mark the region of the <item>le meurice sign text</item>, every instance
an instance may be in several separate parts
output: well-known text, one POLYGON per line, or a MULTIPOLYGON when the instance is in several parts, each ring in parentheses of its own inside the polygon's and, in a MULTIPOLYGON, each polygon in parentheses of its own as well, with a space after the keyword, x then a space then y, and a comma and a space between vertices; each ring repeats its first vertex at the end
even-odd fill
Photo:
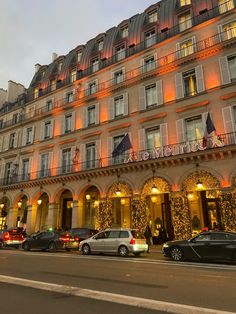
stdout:
POLYGON ((216 137, 217 138, 213 138, 206 140, 208 141, 200 140, 192 141, 173 145, 156 148, 155 148, 151 151, 133 152, 129 154, 128 155, 124 162, 125 163, 135 162, 140 161, 144 161, 150 159, 157 159, 165 157, 173 156, 191 153, 217 147, 221 147, 224 146, 224 143, 216 137))

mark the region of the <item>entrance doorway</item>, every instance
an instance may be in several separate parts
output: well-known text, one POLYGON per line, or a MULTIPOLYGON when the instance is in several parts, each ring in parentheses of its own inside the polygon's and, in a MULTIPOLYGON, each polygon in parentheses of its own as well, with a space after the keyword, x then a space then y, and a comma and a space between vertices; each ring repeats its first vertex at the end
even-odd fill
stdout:
POLYGON ((219 206, 219 202, 218 198, 209 198, 207 194, 207 191, 201 191, 201 197, 203 213, 204 225, 206 227, 210 230, 219 229, 221 229, 221 223, 219 206))

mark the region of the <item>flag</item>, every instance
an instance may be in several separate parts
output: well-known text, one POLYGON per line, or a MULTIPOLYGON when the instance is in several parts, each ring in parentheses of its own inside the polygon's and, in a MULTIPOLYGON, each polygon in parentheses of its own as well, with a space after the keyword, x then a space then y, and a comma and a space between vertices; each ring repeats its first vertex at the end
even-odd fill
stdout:
POLYGON ((211 133, 215 131, 216 131, 215 127, 211 119, 211 118, 209 111, 207 116, 206 123, 206 129, 207 135, 211 136, 212 135, 211 133))
POLYGON ((128 133, 127 133, 122 140, 118 145, 113 151, 112 153, 112 157, 115 157, 121 154, 127 150, 131 148, 132 148, 132 143, 131 145, 130 139, 128 133))
POLYGON ((220 147, 224 146, 224 144, 222 140, 218 137, 216 133, 216 129, 212 120, 209 111, 207 116, 206 123, 206 127, 204 136, 203 141, 203 146, 205 147, 207 146, 207 142, 210 141, 211 148, 212 147, 220 147))

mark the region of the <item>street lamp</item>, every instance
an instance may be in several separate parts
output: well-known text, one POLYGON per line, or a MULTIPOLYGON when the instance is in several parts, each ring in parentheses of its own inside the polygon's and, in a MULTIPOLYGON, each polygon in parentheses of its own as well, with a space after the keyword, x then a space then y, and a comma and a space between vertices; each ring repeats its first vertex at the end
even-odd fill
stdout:
POLYGON ((0 206, 1 209, 5 208, 4 207, 4 203, 1 203, 0 206))
POLYGON ((203 184, 201 180, 198 180, 197 183, 197 187, 198 189, 202 189, 203 188, 203 184))
POLYGON ((18 208, 21 208, 22 204, 22 201, 20 201, 22 200, 18 201, 17 205, 18 203, 18 208))
POLYGON ((37 201, 38 205, 41 205, 42 203, 42 199, 38 199, 37 201))
POLYGON ((90 194, 86 194, 86 196, 85 196, 87 201, 89 201, 91 199, 91 195, 90 194))

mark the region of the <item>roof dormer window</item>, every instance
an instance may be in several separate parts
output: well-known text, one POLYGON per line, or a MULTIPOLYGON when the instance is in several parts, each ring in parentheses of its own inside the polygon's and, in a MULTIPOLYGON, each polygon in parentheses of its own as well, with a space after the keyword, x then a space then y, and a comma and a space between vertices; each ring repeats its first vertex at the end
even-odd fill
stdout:
POLYGON ((98 41, 98 50, 101 51, 102 51, 104 46, 104 42, 102 38, 101 40, 98 41))
POLYGON ((154 10, 149 13, 148 14, 148 19, 149 23, 157 22, 158 18, 158 14, 157 10, 154 10))
POLYGON ((77 62, 80 63, 82 55, 82 53, 80 50, 77 54, 77 62))
POLYGON ((62 67, 63 63, 61 62, 59 62, 58 67, 58 69, 59 73, 62 69, 62 67))
POLYGON ((182 7, 183 6, 190 5, 191 4, 191 0, 180 0, 180 6, 182 7))
POLYGON ((121 28, 121 37, 124 38, 128 37, 128 32, 129 34, 128 30, 128 26, 127 25, 121 28))

